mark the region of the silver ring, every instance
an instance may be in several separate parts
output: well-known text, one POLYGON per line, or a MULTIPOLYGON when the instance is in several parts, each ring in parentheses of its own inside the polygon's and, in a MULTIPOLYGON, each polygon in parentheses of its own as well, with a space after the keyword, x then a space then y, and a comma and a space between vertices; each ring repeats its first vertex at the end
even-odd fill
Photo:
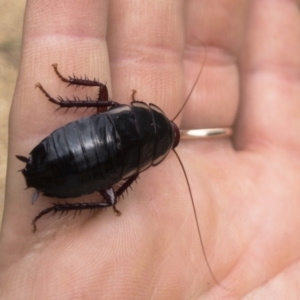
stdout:
POLYGON ((200 129, 180 130, 180 135, 182 139, 207 139, 216 138, 227 137, 232 135, 232 128, 228 128, 216 128, 200 129))

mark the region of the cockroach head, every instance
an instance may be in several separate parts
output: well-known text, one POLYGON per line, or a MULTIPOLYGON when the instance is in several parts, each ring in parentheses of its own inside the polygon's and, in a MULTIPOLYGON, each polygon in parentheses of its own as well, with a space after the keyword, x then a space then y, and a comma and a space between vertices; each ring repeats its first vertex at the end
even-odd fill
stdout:
POLYGON ((171 122, 174 134, 174 140, 173 144, 172 149, 176 148, 179 143, 180 139, 180 132, 178 126, 173 122, 171 122))

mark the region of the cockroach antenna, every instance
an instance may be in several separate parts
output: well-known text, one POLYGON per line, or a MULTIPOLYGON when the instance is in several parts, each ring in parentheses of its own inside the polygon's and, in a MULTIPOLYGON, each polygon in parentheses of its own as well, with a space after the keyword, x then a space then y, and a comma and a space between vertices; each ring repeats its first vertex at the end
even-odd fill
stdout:
MULTIPOLYGON (((224 289, 227 289, 223 286, 222 286, 215 276, 211 268, 206 254, 204 245, 200 229, 200 227, 196 211, 195 203, 190 185, 186 171, 182 161, 177 153, 174 148, 172 149, 176 156, 180 164, 184 174, 187 184, 193 209, 193 211, 195 218, 197 229, 198 234, 201 247, 206 264, 211 275, 213 279, 217 285, 224 289)), ((180 109, 172 120, 172 122, 178 117, 185 107, 189 100, 198 82, 203 70, 205 61, 207 56, 206 46, 203 43, 204 51, 205 49, 204 56, 204 57, 202 65, 198 73, 195 81, 186 99, 180 109)))
POLYGON ((171 121, 173 122, 180 114, 182 112, 190 98, 198 82, 203 70, 205 61, 206 61, 207 51, 206 52, 206 47, 203 43, 204 51, 204 57, 202 65, 198 73, 195 81, 186 99, 181 107, 177 113, 171 121))
POLYGON ((187 184, 189 192, 195 218, 197 229, 198 234, 201 247, 204 258, 209 271, 213 279, 217 285, 224 289, 227 289, 222 285, 220 283, 215 276, 211 268, 206 254, 204 245, 200 229, 200 227, 196 211, 196 208, 193 196, 188 178, 185 168, 178 154, 175 150, 176 149, 172 149, 176 156, 180 164, 184 174, 187 184))

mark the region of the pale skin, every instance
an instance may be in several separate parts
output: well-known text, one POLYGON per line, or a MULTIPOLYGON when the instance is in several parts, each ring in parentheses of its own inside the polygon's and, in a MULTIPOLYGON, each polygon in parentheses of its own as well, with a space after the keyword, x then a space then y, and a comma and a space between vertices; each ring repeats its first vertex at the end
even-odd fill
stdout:
MULTIPOLYGON (((0 299, 173 299, 241 299, 247 296, 251 299, 299 299, 300 217, 300 18, 297 1, 271 1, 263 0, 241 1, 199 0, 116 1, 27 1, 21 65, 10 117, 10 132, 6 200, 0 243, 0 299), (56 200, 41 196, 35 205, 31 206, 32 188, 24 191, 25 181, 19 170, 25 166, 14 155, 27 156, 31 149, 54 130, 71 121, 96 112, 79 110, 75 113, 58 111, 34 85, 39 81, 52 96, 86 95, 87 89, 66 88, 55 75, 50 64, 57 63, 61 72, 66 76, 74 74, 98 78, 107 85, 113 100, 122 103, 130 103, 132 89, 137 90, 136 98, 159 105, 171 119, 181 106, 194 81, 204 59, 204 47, 207 54, 200 80, 183 114, 176 122, 184 128, 234 127, 234 137, 207 141, 182 141, 177 149, 187 171, 194 196, 206 254, 213 273, 224 289, 214 282, 203 257, 186 183, 176 157, 172 154, 160 165, 141 174, 139 180, 117 205, 123 216, 117 217, 111 208, 95 215, 85 212, 74 218, 72 213, 66 216, 45 217, 37 223, 38 231, 32 234, 31 221, 37 213, 56 200)), ((95 194, 75 201, 98 200, 99 196, 95 194)))

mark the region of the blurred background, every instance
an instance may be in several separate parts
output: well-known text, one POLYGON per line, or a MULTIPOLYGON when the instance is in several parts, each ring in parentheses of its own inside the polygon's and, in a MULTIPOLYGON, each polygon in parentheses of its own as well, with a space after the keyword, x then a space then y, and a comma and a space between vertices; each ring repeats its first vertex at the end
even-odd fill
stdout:
POLYGON ((6 166, 8 138, 8 120, 10 107, 16 82, 20 58, 20 54, 22 33, 23 17, 26 0, 0 0, 0 227, 3 213, 5 190, 6 166))

